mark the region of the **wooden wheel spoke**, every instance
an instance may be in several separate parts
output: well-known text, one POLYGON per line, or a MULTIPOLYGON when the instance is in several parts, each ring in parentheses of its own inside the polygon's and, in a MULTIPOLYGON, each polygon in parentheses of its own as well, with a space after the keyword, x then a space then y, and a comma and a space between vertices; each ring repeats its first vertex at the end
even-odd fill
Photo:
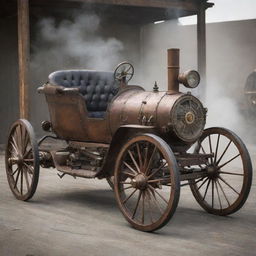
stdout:
POLYGON ((135 175, 131 173, 126 171, 122 171, 122 174, 124 174, 130 177, 135 177, 135 175))
POLYGON ((235 190, 229 183, 220 176, 219 177, 220 181, 221 180, 231 189, 237 194, 240 195, 240 193, 235 190))
POLYGON ((21 144, 21 152, 23 156, 24 154, 25 148, 25 144, 24 140, 26 131, 24 131, 24 127, 23 126, 19 126, 20 128, 20 132, 21 138, 20 136, 21 144))
POLYGON ((138 143, 136 143, 136 146, 139 159, 139 165, 140 169, 141 169, 143 165, 141 153, 140 147, 138 143))
POLYGON ((134 187, 133 186, 130 186, 126 187, 124 189, 124 187, 119 190, 122 191, 129 189, 134 187))
POLYGON ((15 131, 16 131, 17 140, 19 147, 21 155, 22 153, 22 145, 21 134, 21 130, 20 125, 18 125, 15 131))
POLYGON ((132 160, 132 161, 136 168, 138 173, 140 173, 140 169, 131 151, 129 149, 128 151, 129 155, 132 160))
POLYGON ((146 169, 148 154, 148 150, 149 144, 147 141, 147 145, 145 149, 144 160, 143 167, 144 171, 146 169))
POLYGON ((244 176, 244 174, 238 173, 229 172, 223 171, 219 171, 219 173, 224 174, 235 175, 240 176, 244 176))
POLYGON ((151 223, 155 222, 153 220, 152 208, 151 203, 151 199, 150 192, 147 190, 145 190, 145 197, 147 194, 148 199, 147 203, 148 201, 148 208, 150 209, 148 209, 150 217, 151 223))
POLYGON ((200 147, 205 155, 206 153, 206 152, 202 145, 202 141, 197 143, 199 143, 199 149, 200 151, 200 147))
POLYGON ((135 208, 133 212, 132 218, 133 220, 135 216, 137 211, 140 200, 141 199, 142 191, 139 191, 139 195, 137 200, 135 208))
POLYGON ((147 175, 149 169, 152 163, 154 155, 155 155, 157 148, 155 145, 149 161, 147 166, 145 170, 145 175, 147 175))
POLYGON ((131 182, 120 181, 121 184, 131 185, 131 182))
POLYGON ((217 182, 219 186, 220 187, 223 194, 229 206, 231 205, 226 195, 226 193, 225 193, 223 188, 218 180, 217 181, 217 182))
POLYGON ((240 156, 240 153, 238 154, 223 164, 219 166, 218 166, 217 170, 221 169, 223 167, 234 160, 235 159, 239 156, 240 156))
POLYGON ((145 219, 144 215, 145 217, 144 211, 145 213, 145 191, 142 191, 142 217, 141 221, 143 225, 144 223, 144 217, 145 219))
POLYGON ((133 169, 128 163, 124 161, 124 163, 123 161, 124 165, 136 175, 139 173, 133 169))
POLYGON ((17 156, 18 154, 19 156, 19 151, 16 141, 12 139, 11 141, 10 139, 10 143, 13 149, 15 150, 17 156))
POLYGON ((199 191, 200 189, 207 181, 208 180, 210 179, 207 177, 198 188, 199 191))
POLYGON ((157 172, 163 168, 164 168, 164 166, 168 163, 167 162, 163 163, 159 168, 156 168, 158 169, 154 171, 148 176, 148 180, 149 179, 154 176, 157 172))
POLYGON ((17 167, 15 171, 10 174, 12 176, 14 176, 17 172, 19 169, 19 167, 17 167))
POLYGON ((18 172, 17 177, 16 175, 14 186, 14 190, 17 186, 18 181, 20 174, 21 170, 19 168, 18 172))
POLYGON ((25 152, 29 143, 29 137, 27 132, 25 129, 24 138, 24 155, 25 153, 25 152))
POLYGON ((31 174, 35 173, 34 172, 34 170, 31 166, 24 162, 25 167, 26 165, 27 170, 30 170, 28 172, 31 174))
POLYGON ((206 177, 203 177, 193 182, 193 184, 196 184, 202 181, 204 181, 202 180, 206 177))
POLYGON ((134 190, 129 196, 125 198, 126 199, 122 201, 122 204, 125 204, 134 194, 137 190, 138 189, 134 189, 134 190))
POLYGON ((156 206, 160 212, 162 215, 163 213, 163 212, 159 204, 158 200, 157 200, 154 191, 155 193, 154 189, 153 192, 150 188, 149 190, 153 196, 152 198, 155 200, 153 200, 156 206))
POLYGON ((171 182, 171 181, 170 177, 166 178, 161 178, 152 180, 148 180, 148 183, 153 183, 160 182, 163 181, 161 182, 167 181, 171 182))
MULTIPOLYGON (((213 154, 212 145, 211 139, 211 135, 208 136, 210 151, 210 153, 213 154)), ((210 161, 211 159, 211 164, 213 164, 213 160, 211 156, 210 161)))
POLYGON ((168 206, 168 201, 155 189, 149 184, 148 183, 149 188, 157 194, 168 206))
POLYGON ((222 206, 220 197, 218 188, 216 180, 213 182, 215 183, 215 187, 217 192, 218 199, 220 206, 221 210, 222 208, 222 206))
POLYGON ((203 198, 204 201, 207 194, 209 186, 211 180, 209 178, 207 185, 203 198))
POLYGON ((232 141, 231 139, 223 152, 221 156, 215 164, 216 164, 217 167, 228 149, 232 142, 232 141))
POLYGON ((220 138, 220 134, 218 134, 217 143, 215 151, 214 160, 213 162, 216 163, 216 161, 218 150, 220 138))
POLYGON ((24 171, 25 182, 26 181, 27 190, 29 190, 29 186, 30 188, 29 183, 28 173, 26 169, 24 171))
POLYGON ((27 151, 25 152, 23 157, 25 158, 28 157, 29 153, 33 152, 32 151, 32 147, 27 151))

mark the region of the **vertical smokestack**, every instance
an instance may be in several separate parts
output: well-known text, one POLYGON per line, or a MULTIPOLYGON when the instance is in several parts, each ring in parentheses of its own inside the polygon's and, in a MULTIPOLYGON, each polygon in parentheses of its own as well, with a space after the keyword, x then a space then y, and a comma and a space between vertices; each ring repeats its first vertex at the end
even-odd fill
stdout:
POLYGON ((178 79, 179 73, 179 54, 180 50, 178 49, 173 48, 167 50, 168 56, 168 91, 172 91, 179 92, 179 83, 178 79))

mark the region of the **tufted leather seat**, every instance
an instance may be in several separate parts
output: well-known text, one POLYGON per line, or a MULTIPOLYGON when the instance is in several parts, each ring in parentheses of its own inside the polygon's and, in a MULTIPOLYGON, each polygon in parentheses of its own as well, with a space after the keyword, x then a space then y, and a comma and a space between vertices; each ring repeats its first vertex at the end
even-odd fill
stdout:
POLYGON ((113 72, 103 72, 88 70, 62 70, 54 72, 49 75, 49 82, 54 85, 64 86, 69 88, 74 87, 79 88, 79 92, 82 94, 85 99, 89 117, 100 118, 104 117, 107 109, 108 104, 117 93, 118 91, 118 86, 113 76, 113 72))

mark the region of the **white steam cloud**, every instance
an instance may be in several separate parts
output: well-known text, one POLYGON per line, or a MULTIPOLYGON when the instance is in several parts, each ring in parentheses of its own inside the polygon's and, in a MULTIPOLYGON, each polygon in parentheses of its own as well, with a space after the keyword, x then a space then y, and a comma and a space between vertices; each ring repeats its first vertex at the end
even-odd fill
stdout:
POLYGON ((123 59, 122 54, 123 46, 122 42, 114 38, 103 38, 100 34, 100 18, 94 14, 80 14, 73 19, 75 20, 64 20, 59 23, 53 18, 46 18, 41 20, 38 24, 38 29, 36 41, 32 48, 31 69, 36 70, 46 67, 49 71, 53 71, 57 69, 78 68, 106 70, 113 70, 113 67, 123 59))

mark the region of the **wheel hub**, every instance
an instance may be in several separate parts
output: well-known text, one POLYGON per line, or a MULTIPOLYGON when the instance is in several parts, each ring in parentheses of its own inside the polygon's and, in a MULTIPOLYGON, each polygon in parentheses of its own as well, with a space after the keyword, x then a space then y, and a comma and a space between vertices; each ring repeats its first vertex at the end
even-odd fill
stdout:
POLYGON ((145 190, 147 187, 147 179, 145 175, 143 174, 138 174, 134 179, 133 178, 131 183, 133 187, 141 190, 145 190))
POLYGON ((217 166, 211 165, 207 167, 207 173, 209 177, 213 179, 218 177, 218 170, 217 166))
POLYGON ((22 156, 20 155, 16 156, 18 157, 13 157, 8 159, 9 164, 17 164, 18 166, 22 166, 24 162, 24 160, 22 156))

